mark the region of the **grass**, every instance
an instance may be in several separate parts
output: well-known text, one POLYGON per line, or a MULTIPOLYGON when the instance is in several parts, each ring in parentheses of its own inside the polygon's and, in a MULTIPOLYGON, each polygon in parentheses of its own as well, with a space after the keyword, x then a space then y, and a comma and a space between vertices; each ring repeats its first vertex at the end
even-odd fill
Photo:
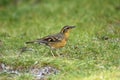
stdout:
MULTIPOLYGON (((120 49, 120 9, 115 8, 120 6, 119 4, 120 2, 119 0, 113 1, 115 0, 68 0, 70 1, 64 0, 41 0, 41 2, 37 4, 26 3, 22 3, 20 4, 16 7, 12 5, 5 6, 1 6, 0 9, 0 38, 3 42, 3 44, 0 48, 0 63, 4 63, 4 64, 12 66, 16 69, 26 70, 33 66, 36 61, 39 62, 38 66, 40 67, 49 65, 55 67, 60 70, 60 73, 57 75, 50 76, 49 80, 119 80, 120 78, 120 49), (49 48, 46 47, 42 45, 26 45, 30 47, 31 47, 36 51, 27 51, 23 53, 20 57, 17 56, 20 50, 20 48, 25 46, 25 42, 39 38, 53 33, 59 32, 59 30, 65 25, 75 25, 76 29, 72 30, 69 40, 67 44, 64 48, 60 49, 59 52, 60 53, 64 55, 64 57, 59 57, 53 58, 49 51, 49 48)), ((9 74, 0 74, 0 80, 31 80, 35 79, 29 74, 23 74, 19 76, 15 76, 11 78, 9 74)))

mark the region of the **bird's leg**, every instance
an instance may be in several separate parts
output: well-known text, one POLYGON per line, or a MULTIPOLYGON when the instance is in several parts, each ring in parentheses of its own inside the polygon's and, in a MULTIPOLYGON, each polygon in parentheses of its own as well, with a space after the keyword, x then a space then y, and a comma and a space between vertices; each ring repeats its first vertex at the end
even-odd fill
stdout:
POLYGON ((57 48, 56 53, 60 58, 60 54, 58 53, 59 51, 58 52, 59 48, 58 50, 57 48))
POLYGON ((53 52, 53 49, 51 49, 51 53, 54 58, 55 56, 53 52))
POLYGON ((51 53, 54 58, 55 56, 55 54, 54 56, 53 50, 55 50, 55 53, 58 55, 56 56, 61 56, 60 55, 57 50, 58 49, 52 48, 51 49, 51 53))

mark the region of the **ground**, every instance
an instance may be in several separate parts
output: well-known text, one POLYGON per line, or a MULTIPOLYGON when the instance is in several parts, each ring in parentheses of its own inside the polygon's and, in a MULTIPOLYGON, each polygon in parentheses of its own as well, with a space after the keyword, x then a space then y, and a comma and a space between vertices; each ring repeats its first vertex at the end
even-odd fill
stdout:
POLYGON ((13 70, 17 70, 22 73, 19 75, 13 75, 6 73, 0 73, 0 80, 35 80, 34 76, 26 72, 32 67, 39 68, 49 66, 56 68, 60 72, 55 75, 51 75, 46 78, 49 80, 120 80, 120 0, 64 0, 42 0, 37 3, 32 2, 22 2, 17 5, 10 4, 5 6, 0 6, 0 60, 0 64, 4 64, 8 66, 11 66, 13 70), (43 45, 34 44, 26 45, 25 42, 37 39, 43 37, 47 35, 52 34, 59 32, 61 28, 66 25, 74 25, 77 27, 71 31, 69 39, 65 47, 56 51, 62 56, 57 56, 54 58, 51 54, 49 48, 43 45), (31 50, 21 52, 21 48, 23 48, 26 47, 31 50))

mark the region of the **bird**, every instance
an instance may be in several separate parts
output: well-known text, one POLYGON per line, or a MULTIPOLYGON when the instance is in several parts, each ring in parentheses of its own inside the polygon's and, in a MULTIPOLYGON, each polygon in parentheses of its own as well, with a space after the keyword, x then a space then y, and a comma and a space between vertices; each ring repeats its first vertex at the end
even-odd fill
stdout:
MULTIPOLYGON (((68 40, 70 31, 72 31, 70 30, 74 28, 77 26, 71 26, 67 25, 65 26, 61 29, 59 33, 54 34, 46 36, 42 38, 34 40, 35 41, 29 41, 25 43, 27 44, 32 43, 45 44, 45 45, 50 47, 51 49, 52 50, 61 48, 65 46, 68 40)), ((52 56, 54 56, 53 52, 51 50, 52 56)))

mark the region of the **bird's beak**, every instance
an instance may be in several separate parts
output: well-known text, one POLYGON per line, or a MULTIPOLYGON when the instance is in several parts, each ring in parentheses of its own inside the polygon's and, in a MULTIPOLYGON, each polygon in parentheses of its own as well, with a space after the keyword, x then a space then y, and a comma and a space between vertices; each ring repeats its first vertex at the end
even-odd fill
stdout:
POLYGON ((70 26, 70 28, 75 28, 77 26, 70 26))

